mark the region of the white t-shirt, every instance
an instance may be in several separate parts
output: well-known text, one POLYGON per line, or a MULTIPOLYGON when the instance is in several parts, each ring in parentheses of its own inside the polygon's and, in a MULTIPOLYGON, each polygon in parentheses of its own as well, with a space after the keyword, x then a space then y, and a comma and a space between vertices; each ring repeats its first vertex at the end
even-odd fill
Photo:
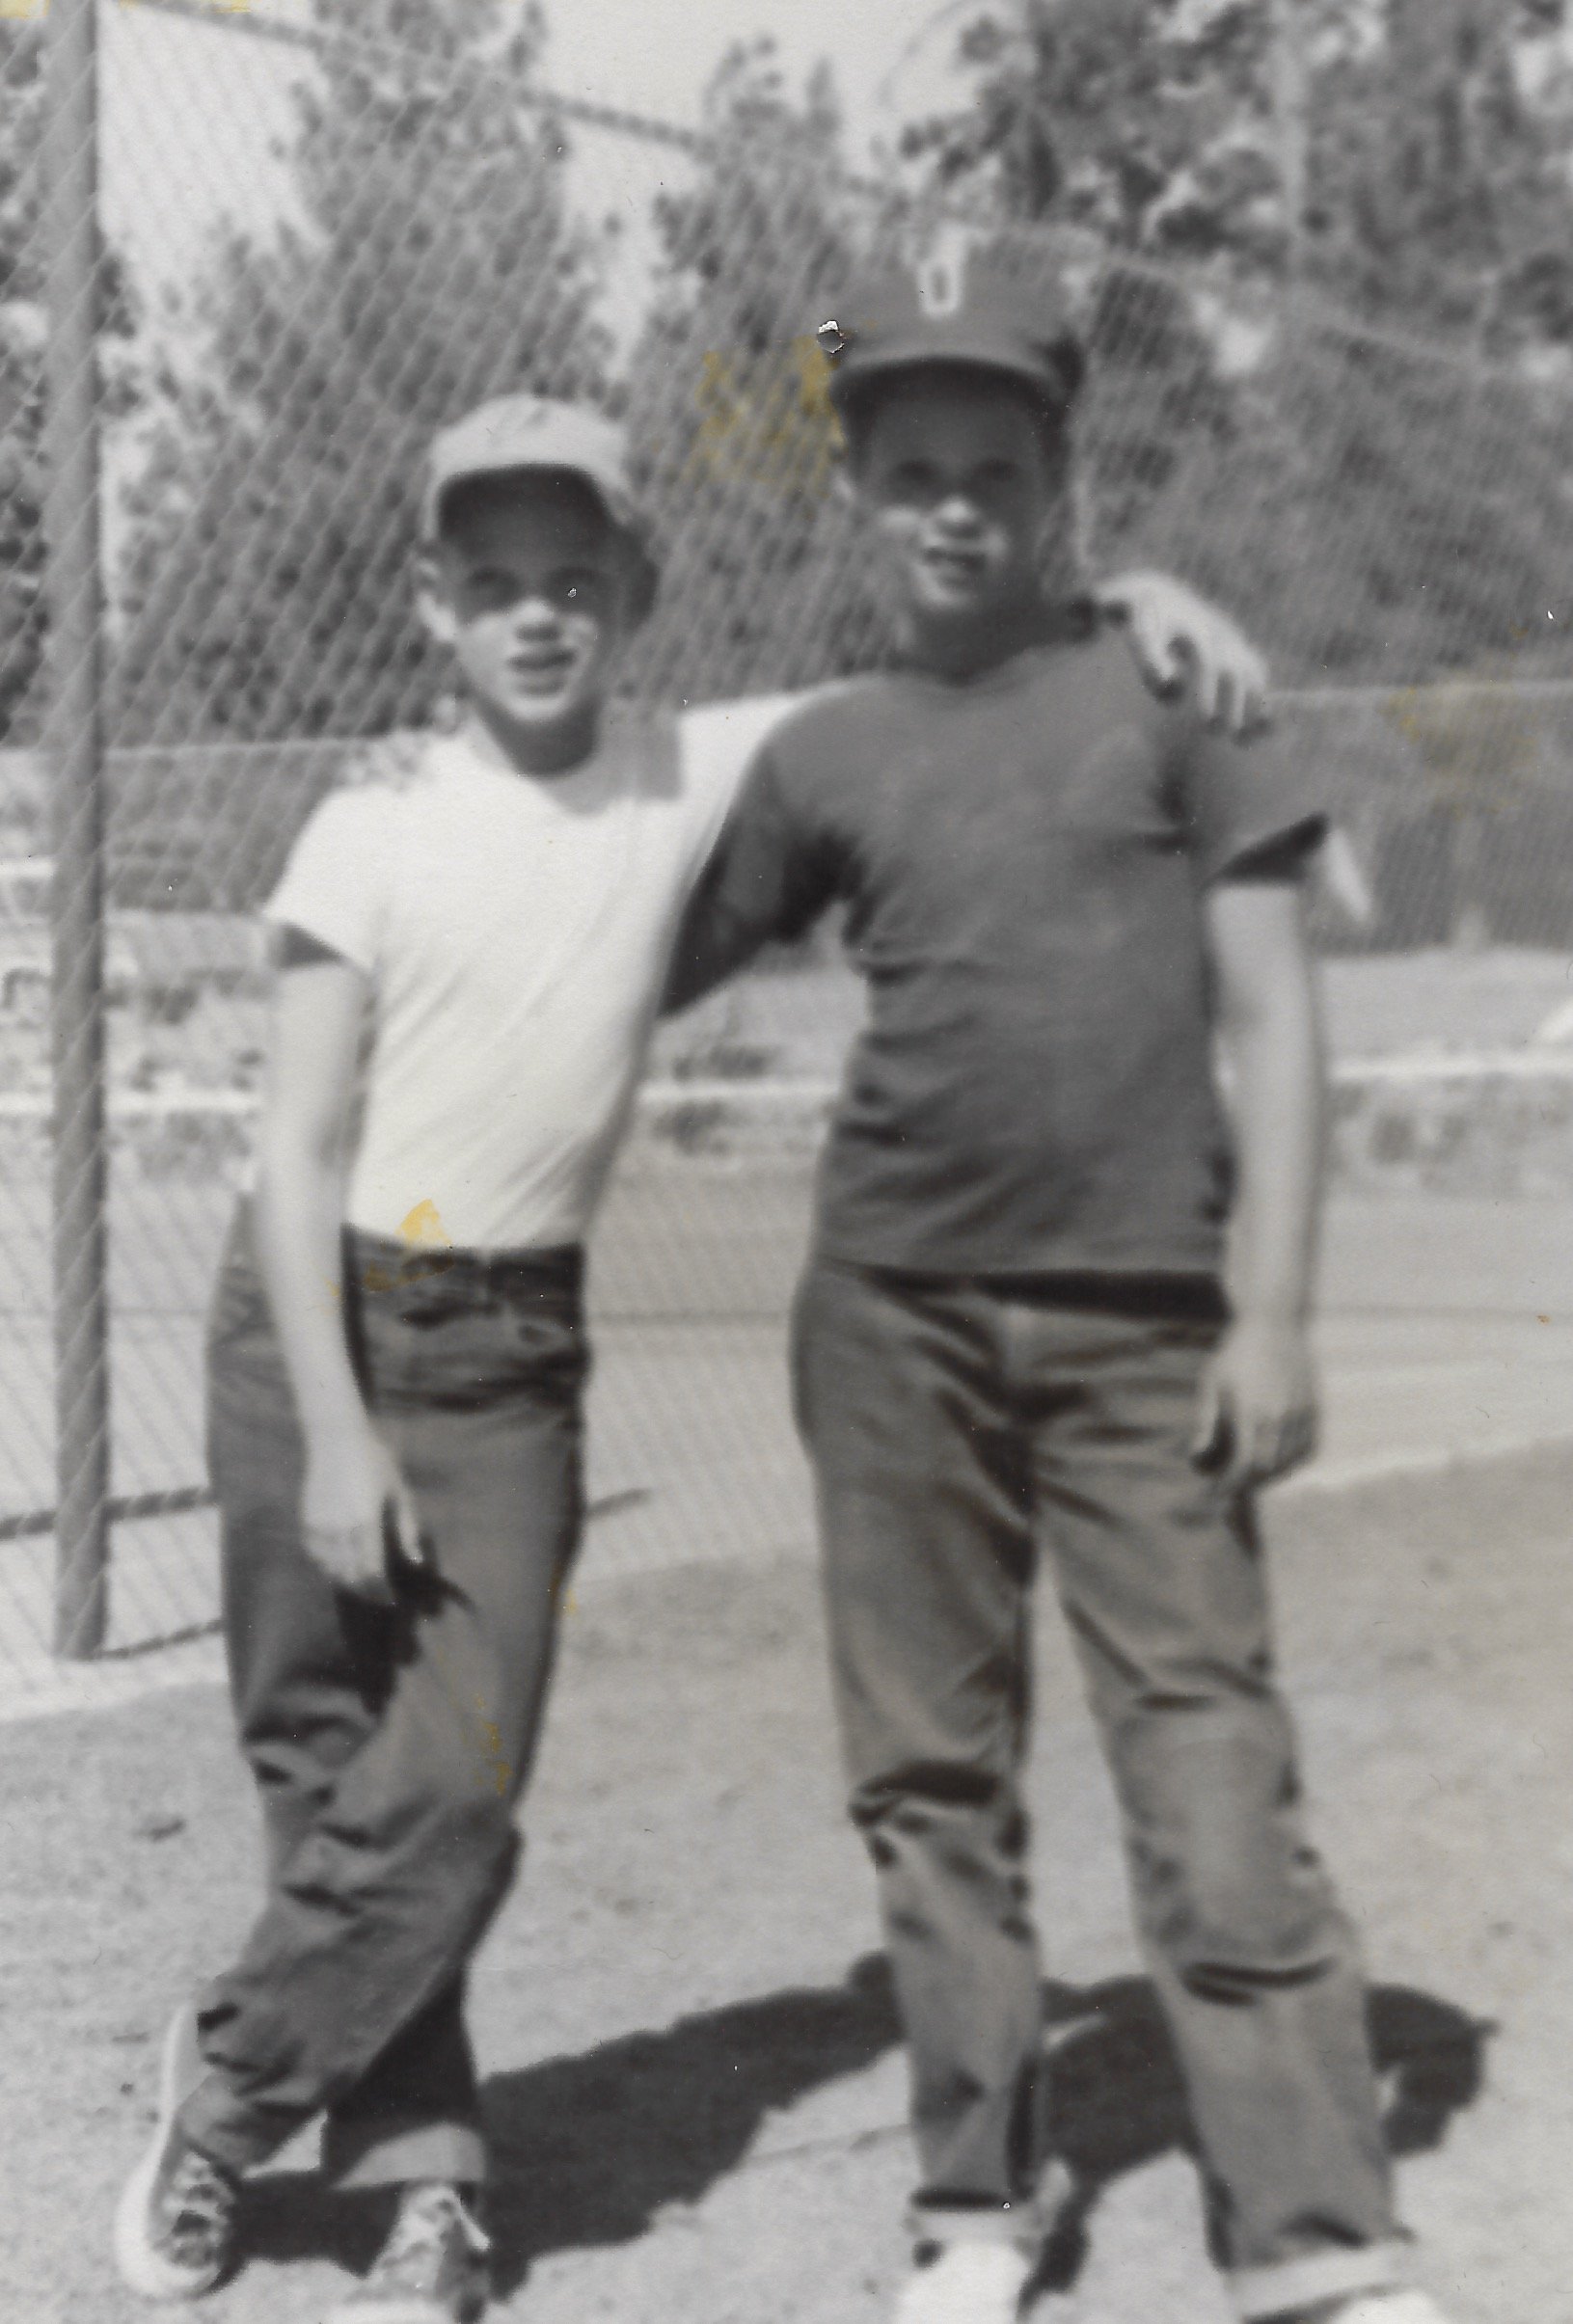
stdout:
POLYGON ((330 795, 303 829, 263 916, 306 932, 363 969, 373 983, 374 1021, 363 1121, 345 1206, 351 1225, 381 1235, 483 1249, 542 1248, 582 1240, 604 1186, 645 1056, 679 914, 719 833, 747 759, 792 699, 775 695, 687 713, 680 720, 615 733, 585 765, 551 779, 517 774, 463 736, 430 738, 401 769, 330 795))

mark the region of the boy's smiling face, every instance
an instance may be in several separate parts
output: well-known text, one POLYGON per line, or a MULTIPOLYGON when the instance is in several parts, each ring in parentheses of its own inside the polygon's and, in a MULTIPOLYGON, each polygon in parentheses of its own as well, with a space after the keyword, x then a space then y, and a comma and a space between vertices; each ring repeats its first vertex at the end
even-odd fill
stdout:
POLYGON ((1046 532, 1069 522, 1064 465, 1025 397, 982 370, 936 366, 898 376, 877 392, 866 418, 854 428, 853 472, 857 495, 873 515, 903 614, 920 636, 1020 614, 1040 602, 1039 552, 1046 532))
POLYGON ((427 628, 455 657, 476 709, 498 739, 526 765, 540 771, 572 765, 593 745, 596 722, 631 623, 629 557, 623 540, 589 487, 576 476, 526 471, 455 487, 444 511, 440 537, 426 563, 420 606, 427 628))

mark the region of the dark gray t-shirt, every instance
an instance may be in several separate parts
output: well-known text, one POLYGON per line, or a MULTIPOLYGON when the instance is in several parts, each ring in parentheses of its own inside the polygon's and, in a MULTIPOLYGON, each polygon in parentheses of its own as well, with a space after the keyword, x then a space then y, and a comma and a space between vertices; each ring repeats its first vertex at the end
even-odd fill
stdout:
POLYGON ((845 901, 847 950, 869 986, 869 1025, 854 1050, 822 1163, 817 1245, 825 1255, 866 1265, 953 1273, 1213 1273, 1219 1264, 1231 1185, 1230 1145, 1213 1080, 1202 905, 1205 888, 1271 851, 1320 837, 1323 816, 1270 750, 1208 736, 1193 713, 1153 696, 1120 637, 1091 622, 963 684, 905 670, 853 682, 820 698, 776 729, 755 760, 679 936, 669 1000, 680 1006, 770 941, 800 935, 832 900, 845 901))

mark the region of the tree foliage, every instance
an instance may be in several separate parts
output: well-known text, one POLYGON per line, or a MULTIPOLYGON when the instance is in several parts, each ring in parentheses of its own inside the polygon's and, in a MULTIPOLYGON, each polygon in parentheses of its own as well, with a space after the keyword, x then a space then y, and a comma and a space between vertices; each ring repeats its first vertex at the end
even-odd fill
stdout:
POLYGON ((37 680, 43 640, 41 440, 42 421, 43 280, 36 158, 41 113, 41 44, 34 25, 0 20, 0 740, 30 740, 37 721, 37 680))
POLYGON ((1503 0, 1386 0, 1376 39, 1331 41, 1312 90, 1309 244, 1316 279, 1349 305, 1389 323, 1400 318, 1414 329, 1473 331, 1489 350, 1507 355, 1535 345, 1573 346, 1573 71, 1546 36, 1560 28, 1560 7, 1503 5, 1503 0))
POLYGON ((542 27, 495 0, 316 0, 317 25, 331 39, 297 95, 292 164, 297 209, 262 240, 231 233, 200 293, 200 361, 164 381, 164 404, 136 499, 137 526, 126 577, 129 629, 122 664, 122 735, 128 740, 375 732, 423 713, 441 681, 414 615, 411 584, 423 452, 433 429, 490 393, 520 389, 558 394, 603 394, 608 342, 595 314, 600 254, 568 208, 561 126, 530 97, 542 27))
POLYGON ((1281 12, 1255 0, 1011 0, 983 12, 962 34, 958 55, 973 85, 966 106, 910 129, 905 142, 946 187, 988 185, 1004 216, 1082 227, 1112 251, 1209 262, 1235 277, 1284 278, 1299 223, 1311 279, 1339 300, 1417 329, 1473 322, 1564 339, 1573 336, 1573 71, 1559 43, 1563 0, 1295 0, 1281 12), (1303 220, 1290 220, 1288 149, 1299 141, 1307 160, 1303 220), (1288 117, 1282 68, 1298 59, 1300 131, 1288 117), (1299 33, 1290 56, 1286 29, 1291 15, 1299 33))
POLYGON ((944 188, 986 200, 1002 225, 1066 226, 1098 255, 1088 324, 1096 363, 1082 430, 1101 554, 1159 556, 1243 608, 1288 675, 1351 677, 1567 654, 1568 382, 1573 370, 1573 94, 1555 41, 1564 12, 1551 0, 1308 0, 1299 9, 1305 211, 1291 218, 1274 12, 1252 0, 1018 0, 979 15, 961 38, 977 102, 916 130, 908 143, 944 188), (1452 340, 1452 361, 1395 343, 1394 333, 1452 340))
MULTIPOLYGON (((37 741, 42 716, 41 668, 45 640, 42 451, 47 285, 40 161, 45 93, 41 25, 0 15, 0 743, 37 741)), ((103 254, 96 292, 100 326, 100 407, 108 417, 122 414, 136 398, 135 312, 124 275, 113 252, 103 254)))
POLYGON ((913 126, 904 141, 909 155, 928 156, 941 184, 955 188, 988 175, 1008 216, 1025 220, 1051 220, 1089 229, 1111 248, 1188 255, 1227 250, 1261 260, 1279 249, 1283 235, 1281 190, 1273 154, 1267 66, 1267 16, 1259 0, 1236 0, 1205 12, 1181 0, 1020 0, 1020 5, 983 14, 962 34, 959 59, 974 80, 974 100, 959 112, 913 126))
POLYGON ((818 74, 800 104, 788 97, 769 41, 731 50, 707 91, 703 120, 709 149, 689 188, 662 195, 655 208, 662 270, 630 374, 629 424, 647 460, 647 493, 656 516, 665 566, 663 598, 636 676, 691 699, 803 682, 831 661, 845 666, 866 651, 868 619, 842 554, 849 519, 833 494, 837 432, 827 395, 827 366, 811 334, 854 267, 859 209, 845 192, 839 112, 827 74, 818 74))
POLYGON ((1102 557, 1166 563, 1241 612, 1271 651, 1284 680, 1347 682, 1415 677, 1463 666, 1493 672, 1567 665, 1566 539, 1569 504, 1565 428, 1536 423, 1530 399, 1501 387, 1485 388, 1471 370, 1323 326, 1281 334, 1257 370, 1221 387, 1206 368, 1210 349, 1192 325, 1188 351, 1132 396, 1129 363, 1098 365, 1085 425, 1087 459, 1097 480, 1102 557), (1188 392, 1201 421, 1180 431, 1144 418, 1179 400, 1177 379, 1196 381, 1188 392))

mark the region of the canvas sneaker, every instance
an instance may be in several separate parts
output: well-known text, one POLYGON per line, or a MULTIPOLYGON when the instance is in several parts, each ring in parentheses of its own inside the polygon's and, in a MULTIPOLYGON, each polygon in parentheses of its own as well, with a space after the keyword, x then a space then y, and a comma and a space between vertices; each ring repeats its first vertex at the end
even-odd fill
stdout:
POLYGON ((323 2324, 479 2324, 490 2293, 489 2243, 457 2185, 432 2181, 404 2187, 393 2226, 367 2277, 329 2311, 323 2324))
POLYGON ((231 2260, 240 2183, 237 2177, 189 2145, 176 2128, 177 2109, 202 2079, 204 2069, 198 2043, 195 2012, 184 2006, 168 2028, 162 2052, 157 2120, 150 2143, 123 2188, 115 2219, 114 2251, 121 2277, 131 2290, 148 2299, 169 2301, 198 2298, 220 2283, 231 2260))
POLYGON ((1032 2270, 1031 2258, 1011 2241, 962 2240, 936 2246, 920 2246, 896 2302, 894 2324, 1016 2324, 1032 2270))

